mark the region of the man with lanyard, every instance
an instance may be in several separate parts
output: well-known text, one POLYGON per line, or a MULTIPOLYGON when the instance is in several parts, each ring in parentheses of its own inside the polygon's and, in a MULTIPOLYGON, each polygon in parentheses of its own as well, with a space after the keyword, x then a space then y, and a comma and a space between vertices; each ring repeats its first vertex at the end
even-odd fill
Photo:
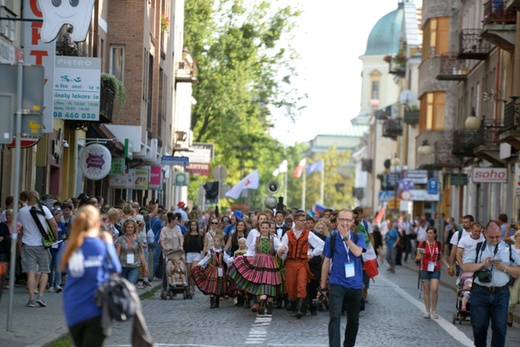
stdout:
POLYGON ((305 212, 297 212, 294 219, 295 223, 295 227, 287 232, 282 239, 282 244, 288 248, 287 255, 285 262, 286 270, 286 285, 288 297, 291 302, 291 307, 297 312, 293 315, 300 319, 303 315, 302 308, 307 297, 307 285, 310 274, 308 260, 321 255, 323 250, 324 242, 311 231, 305 228, 306 216, 305 212))
POLYGON ((328 326, 329 347, 341 347, 341 334, 340 330, 342 309, 346 306, 347 321, 345 332, 345 338, 343 346, 348 347, 355 346, 359 325, 359 316, 363 285, 361 254, 366 250, 365 237, 356 237, 352 229, 354 218, 353 212, 349 210, 341 210, 337 217, 337 232, 333 232, 327 239, 323 251, 324 259, 322 267, 321 286, 317 296, 325 295, 328 280, 330 287, 329 300, 330 298, 329 310, 330 318, 328 326), (331 249, 331 238, 335 238, 333 244, 335 249, 331 249))
POLYGON ((458 265, 455 261, 459 241, 465 236, 471 235, 471 231, 473 226, 474 220, 473 216, 468 214, 468 215, 463 216, 462 221, 463 230, 455 231, 450 241, 452 248, 450 254, 449 265, 448 272, 450 276, 456 275, 458 277, 462 271, 459 263, 458 265), (457 267, 454 270, 454 264, 457 267))
POLYGON ((471 294, 471 306, 470 315, 474 339, 474 343, 476 347, 486 346, 489 323, 491 318, 492 330, 491 346, 496 347, 504 347, 506 343, 508 305, 510 296, 508 283, 511 276, 516 277, 520 276, 520 257, 516 251, 511 252, 508 244, 501 240, 501 229, 497 221, 490 221, 486 226, 485 236, 486 241, 473 246, 463 259, 462 270, 475 273, 471 294))

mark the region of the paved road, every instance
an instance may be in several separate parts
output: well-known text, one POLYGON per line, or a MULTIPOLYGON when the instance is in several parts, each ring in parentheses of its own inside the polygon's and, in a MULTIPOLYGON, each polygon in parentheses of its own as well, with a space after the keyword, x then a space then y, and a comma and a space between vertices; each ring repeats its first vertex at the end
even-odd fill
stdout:
MULTIPOLYGON (((154 337, 160 346, 286 346, 315 347, 328 345, 327 332, 328 312, 319 312, 318 317, 306 316, 299 320, 290 317, 288 311, 275 309, 272 316, 259 317, 244 308, 234 307, 231 300, 224 301, 219 309, 209 309, 209 298, 198 293, 192 301, 179 298, 163 301, 158 295, 143 302, 143 307, 146 319, 154 337)), ((367 308, 361 315, 360 330, 356 346, 417 346, 417 341, 435 341, 434 346, 473 346, 471 327, 468 322, 461 325, 451 323, 455 308, 455 293, 451 287, 440 287, 439 320, 422 319, 424 306, 417 287, 417 272, 411 268, 399 268, 394 275, 383 270, 381 274, 371 286, 367 308)), ((107 346, 129 346, 130 324, 116 324, 113 334, 107 341, 107 346)), ((517 324, 508 331, 507 346, 520 346, 520 330, 517 324)), ((447 275, 445 281, 452 281, 447 275)))

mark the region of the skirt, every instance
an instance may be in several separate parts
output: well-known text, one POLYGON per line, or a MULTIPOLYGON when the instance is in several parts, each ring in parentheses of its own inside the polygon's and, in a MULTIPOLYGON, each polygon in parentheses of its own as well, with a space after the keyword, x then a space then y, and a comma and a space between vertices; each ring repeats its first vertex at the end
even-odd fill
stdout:
POLYGON ((218 275, 218 267, 212 264, 208 264, 205 268, 202 268, 198 265, 192 268, 191 272, 195 283, 201 292, 207 295, 228 295, 228 280, 226 276, 220 277, 218 275))
POLYGON ((248 293, 255 295, 265 295, 273 297, 283 294, 283 280, 280 265, 274 256, 266 254, 258 254, 253 257, 249 257, 243 256, 239 257, 235 257, 229 271, 231 282, 238 288, 248 293))

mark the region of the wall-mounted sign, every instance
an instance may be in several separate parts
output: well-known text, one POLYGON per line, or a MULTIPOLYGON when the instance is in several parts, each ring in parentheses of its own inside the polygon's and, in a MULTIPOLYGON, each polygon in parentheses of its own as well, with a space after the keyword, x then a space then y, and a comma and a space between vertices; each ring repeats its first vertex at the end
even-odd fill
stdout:
POLYGON ((85 177, 92 180, 98 180, 102 179, 107 176, 110 172, 111 168, 112 157, 110 152, 106 146, 99 144, 92 144, 85 147, 82 152, 80 158, 80 163, 82 171, 85 177))
POLYGON ((134 172, 134 189, 139 190, 148 190, 149 182, 149 169, 147 168, 141 168, 139 169, 135 169, 134 172))
POLYGON ((468 181, 468 176, 467 174, 457 173, 451 173, 449 177, 451 186, 452 185, 467 185, 468 181))
POLYGON ((160 189, 162 186, 162 167, 160 166, 151 166, 150 168, 149 189, 160 189))
POLYGON ((507 183, 507 168, 473 168, 472 177, 472 181, 475 183, 507 183))
POLYGON ((187 172, 177 172, 175 173, 174 174, 174 181, 173 185, 176 186, 188 186, 189 184, 189 173, 187 172))
POLYGON ((125 172, 126 167, 125 160, 124 158, 113 158, 112 163, 110 174, 111 175, 123 175, 125 172))

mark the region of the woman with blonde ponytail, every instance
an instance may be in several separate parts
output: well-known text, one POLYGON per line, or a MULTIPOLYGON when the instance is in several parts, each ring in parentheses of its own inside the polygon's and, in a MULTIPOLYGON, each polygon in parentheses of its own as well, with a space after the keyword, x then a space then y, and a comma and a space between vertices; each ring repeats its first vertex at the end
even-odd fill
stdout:
POLYGON ((64 289, 63 302, 65 317, 75 346, 102 346, 105 336, 101 323, 101 308, 96 305, 94 297, 99 286, 108 279, 111 272, 121 272, 121 265, 116 254, 111 234, 102 231, 100 215, 98 209, 91 205, 86 205, 78 209, 72 222, 69 238, 59 266, 67 272, 67 284, 64 289))

